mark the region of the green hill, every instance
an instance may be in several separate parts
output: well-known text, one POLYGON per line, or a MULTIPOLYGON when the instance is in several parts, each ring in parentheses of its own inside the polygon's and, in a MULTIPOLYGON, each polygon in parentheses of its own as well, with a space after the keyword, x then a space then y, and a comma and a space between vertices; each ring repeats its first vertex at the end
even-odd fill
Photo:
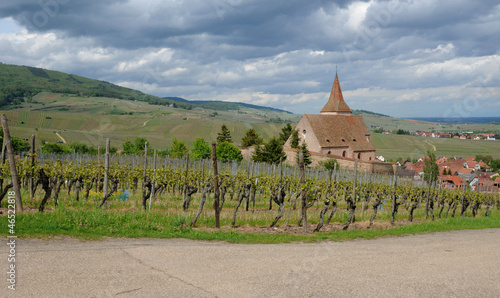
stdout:
POLYGON ((162 98, 144 93, 136 90, 115 85, 111 83, 87 78, 70 74, 28 66, 9 65, 0 63, 0 108, 9 109, 17 106, 24 102, 33 103, 33 97, 41 92, 46 92, 73 95, 80 97, 104 97, 145 102, 155 105, 168 105, 175 104, 178 108, 191 109, 194 107, 224 111, 233 110, 240 110, 243 108, 250 108, 289 113, 282 110, 260 106, 242 103, 213 101, 191 101, 177 97, 168 97, 162 98))
POLYGON ((222 110, 226 111, 231 110, 239 110, 243 108, 251 108, 259 110, 267 110, 271 111, 287 113, 292 114, 292 113, 284 110, 256 105, 238 102, 229 102, 208 100, 206 101, 192 101, 177 97, 165 97, 165 99, 173 100, 177 102, 184 103, 188 103, 205 109, 222 110))
POLYGON ((85 97, 106 97, 122 99, 143 101, 155 104, 161 103, 166 104, 172 103, 172 101, 145 94, 139 91, 115 85, 108 82, 91 79, 75 75, 65 73, 27 66, 23 66, 9 65, 0 63, 0 107, 4 108, 17 105, 25 101, 32 102, 34 96, 41 92, 48 92, 75 95, 85 97))

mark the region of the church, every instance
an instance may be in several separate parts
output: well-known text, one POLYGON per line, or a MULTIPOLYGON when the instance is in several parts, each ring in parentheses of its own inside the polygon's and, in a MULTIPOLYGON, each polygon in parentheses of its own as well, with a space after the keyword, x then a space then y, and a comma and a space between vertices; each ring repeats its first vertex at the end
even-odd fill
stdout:
MULTIPOLYGON (((361 115, 353 115, 351 110, 344 100, 337 73, 332 88, 328 101, 319 114, 305 114, 295 128, 299 133, 300 143, 306 142, 309 151, 337 158, 350 159, 365 161, 375 161, 375 149, 369 142, 370 133, 365 124, 361 115)), ((285 148, 290 148, 291 136, 285 144, 285 148)))

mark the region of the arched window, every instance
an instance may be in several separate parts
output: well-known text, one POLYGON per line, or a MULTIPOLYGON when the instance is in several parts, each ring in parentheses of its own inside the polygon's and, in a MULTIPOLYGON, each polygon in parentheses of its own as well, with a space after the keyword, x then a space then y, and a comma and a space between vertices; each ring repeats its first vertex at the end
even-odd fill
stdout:
POLYGON ((361 153, 358 153, 358 159, 361 159, 361 153))
POLYGON ((346 151, 343 151, 342 156, 342 157, 346 157, 346 151))

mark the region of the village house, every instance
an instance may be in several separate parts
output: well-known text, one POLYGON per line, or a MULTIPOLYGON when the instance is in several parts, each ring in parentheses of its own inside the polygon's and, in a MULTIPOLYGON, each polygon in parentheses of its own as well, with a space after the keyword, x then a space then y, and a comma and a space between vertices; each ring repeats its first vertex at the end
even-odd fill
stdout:
POLYGON ((460 188, 465 185, 465 184, 464 180, 460 177, 458 176, 454 176, 446 175, 440 177, 441 183, 441 187, 447 189, 455 189, 460 188))
MULTIPOLYGON (((338 75, 336 75, 329 99, 319 114, 305 114, 295 128, 299 131, 300 142, 306 142, 309 151, 319 153, 330 155, 342 158, 366 161, 375 161, 375 149, 369 142, 370 133, 363 120, 361 115, 353 115, 351 110, 344 100, 339 82, 338 75)), ((285 148, 291 148, 291 136, 285 144, 285 148)))

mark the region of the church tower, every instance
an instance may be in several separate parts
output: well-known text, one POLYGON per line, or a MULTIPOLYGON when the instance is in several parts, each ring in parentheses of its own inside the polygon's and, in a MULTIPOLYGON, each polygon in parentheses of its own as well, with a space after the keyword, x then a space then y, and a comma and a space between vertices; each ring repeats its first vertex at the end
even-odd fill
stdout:
POLYGON ((344 101, 339 81, 337 73, 336 75, 330 95, 329 100, 320 112, 320 114, 327 115, 351 115, 352 112, 348 105, 344 101))

